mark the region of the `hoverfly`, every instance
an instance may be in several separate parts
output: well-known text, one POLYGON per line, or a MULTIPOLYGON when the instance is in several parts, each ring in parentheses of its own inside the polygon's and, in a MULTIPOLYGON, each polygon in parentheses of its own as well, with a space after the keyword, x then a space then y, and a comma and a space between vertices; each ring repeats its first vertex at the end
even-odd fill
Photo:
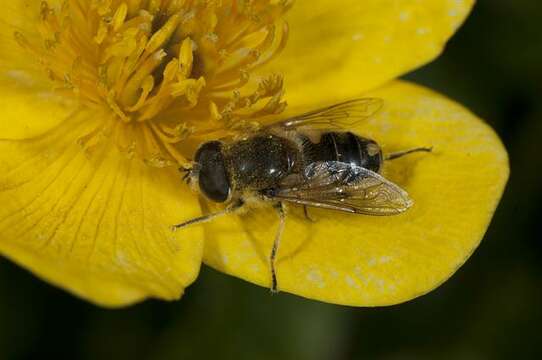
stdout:
POLYGON ((303 206, 305 217, 309 218, 307 206, 357 214, 385 216, 398 214, 407 210, 413 203, 405 191, 380 175, 384 160, 391 160, 415 152, 430 152, 432 148, 420 147, 384 156, 379 145, 375 141, 344 130, 358 122, 374 115, 382 106, 382 99, 362 98, 329 106, 262 127, 256 131, 247 132, 238 138, 227 138, 203 143, 196 152, 192 167, 185 170, 185 180, 190 183, 209 200, 226 205, 224 210, 195 218, 173 226, 173 229, 206 222, 220 216, 234 213, 247 204, 247 200, 268 202, 276 208, 280 221, 269 258, 272 292, 278 292, 277 274, 275 262, 286 219, 284 208, 288 203, 303 206))

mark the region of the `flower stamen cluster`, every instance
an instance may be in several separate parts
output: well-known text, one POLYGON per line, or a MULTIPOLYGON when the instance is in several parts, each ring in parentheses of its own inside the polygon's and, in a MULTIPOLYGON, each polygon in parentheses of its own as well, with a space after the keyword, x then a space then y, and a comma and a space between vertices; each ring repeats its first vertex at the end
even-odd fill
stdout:
POLYGON ((46 1, 42 1, 37 40, 19 32, 15 33, 16 41, 37 58, 58 91, 75 98, 86 107, 103 109, 106 115, 94 131, 81 137, 80 142, 88 152, 105 139, 113 139, 121 150, 130 155, 136 154, 153 166, 164 166, 186 162, 188 156, 183 149, 182 142, 192 136, 207 134, 214 129, 228 129, 244 125, 256 117, 284 111, 282 75, 276 74, 258 78, 253 76, 255 70, 273 59, 285 46, 288 36, 288 25, 282 18, 291 6, 291 1, 255 0, 248 1, 158 0, 149 1, 135 0, 67 0, 58 8, 53 7, 46 1), (217 121, 224 123, 217 127, 217 121))

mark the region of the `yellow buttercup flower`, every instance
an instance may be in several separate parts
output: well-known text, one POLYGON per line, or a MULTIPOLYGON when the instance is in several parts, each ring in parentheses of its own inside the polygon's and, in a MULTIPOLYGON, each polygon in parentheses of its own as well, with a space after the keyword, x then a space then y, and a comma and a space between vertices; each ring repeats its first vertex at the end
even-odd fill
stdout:
POLYGON ((374 117, 349 130, 377 140, 387 152, 419 146, 433 146, 435 153, 412 155, 387 164, 383 174, 407 190, 416 203, 412 209, 397 217, 373 217, 311 211, 316 223, 307 222, 296 207, 290 211, 277 263, 280 290, 323 301, 360 306, 386 305, 404 301, 427 292, 446 280, 468 258, 483 236, 508 178, 508 156, 494 132, 467 110, 427 89, 392 79, 435 58, 471 9, 473 0, 324 1, 254 0, 13 0, 0 13, 0 125, 0 252, 43 278, 95 303, 115 307, 150 297, 176 300, 196 277, 201 263, 269 288, 268 257, 278 219, 265 207, 174 232, 169 227, 215 207, 198 199, 181 180, 176 168, 188 165, 198 144, 251 126, 351 98, 372 96, 384 99, 384 107, 374 117))

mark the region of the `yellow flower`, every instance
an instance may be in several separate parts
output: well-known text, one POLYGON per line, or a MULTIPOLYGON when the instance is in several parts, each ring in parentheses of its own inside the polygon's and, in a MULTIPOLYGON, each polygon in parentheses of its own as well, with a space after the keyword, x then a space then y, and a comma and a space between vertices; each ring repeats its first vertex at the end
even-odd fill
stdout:
MULTIPOLYGON (((312 211, 317 223, 306 222, 297 208, 290 209, 277 263, 280 290, 327 302, 363 306, 386 305, 404 301, 427 292, 446 280, 470 255, 483 236, 508 178, 508 157, 495 133, 467 110, 445 98, 411 83, 391 80, 435 58, 469 12, 474 0, 342 0, 338 1, 240 0, 13 0, 4 5, 0 17, 0 139, 0 252, 48 281, 90 301, 107 306, 121 306, 149 297, 176 300, 196 277, 202 260, 212 267, 263 286, 269 287, 268 257, 277 223, 276 215, 264 208, 173 233, 169 226, 201 214, 199 200, 180 179, 176 167, 188 164, 198 144, 253 124, 256 119, 273 119, 359 96, 382 97, 386 106, 373 118, 350 130, 377 140, 387 152, 418 146, 434 146, 434 154, 415 154, 387 164, 384 175, 407 190, 416 204, 402 216, 372 217, 312 211)), ((205 212, 214 206, 201 202, 205 212)))

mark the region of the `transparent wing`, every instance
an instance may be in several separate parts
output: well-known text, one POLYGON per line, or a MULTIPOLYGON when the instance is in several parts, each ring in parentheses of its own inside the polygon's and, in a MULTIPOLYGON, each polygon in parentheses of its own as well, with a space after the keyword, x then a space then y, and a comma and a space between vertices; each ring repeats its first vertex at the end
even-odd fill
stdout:
POLYGON ((290 129, 306 126, 313 128, 338 129, 349 128, 353 125, 372 116, 382 108, 383 100, 376 98, 360 98, 333 105, 328 107, 316 110, 300 115, 292 117, 280 122, 269 125, 268 128, 279 127, 290 129))
POLYGON ((392 215, 401 213, 408 209, 413 203, 406 192, 399 187, 373 171, 357 166, 339 162, 330 161, 313 163, 306 168, 303 175, 296 180, 289 179, 289 184, 273 192, 270 196, 280 200, 310 206, 361 214, 374 215, 392 215))

